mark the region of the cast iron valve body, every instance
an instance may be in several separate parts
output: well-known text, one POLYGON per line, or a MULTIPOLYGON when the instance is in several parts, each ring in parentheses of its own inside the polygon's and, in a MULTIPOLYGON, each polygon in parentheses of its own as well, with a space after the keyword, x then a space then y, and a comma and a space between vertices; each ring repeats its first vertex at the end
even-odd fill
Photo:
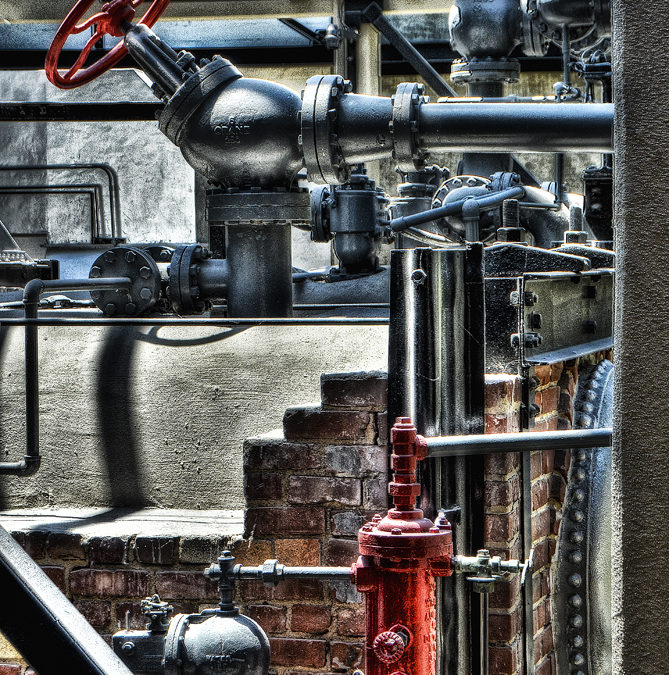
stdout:
POLYGON ((426 457, 426 445, 409 418, 398 418, 391 432, 393 480, 388 487, 395 506, 382 518, 379 514, 359 530, 360 557, 353 567, 354 582, 366 600, 366 675, 386 675, 391 672, 404 675, 408 673, 434 675, 436 664, 436 576, 450 576, 452 572, 453 541, 450 523, 443 517, 436 524, 424 517, 423 512, 415 507, 415 501, 420 492, 415 473, 417 462, 426 457))

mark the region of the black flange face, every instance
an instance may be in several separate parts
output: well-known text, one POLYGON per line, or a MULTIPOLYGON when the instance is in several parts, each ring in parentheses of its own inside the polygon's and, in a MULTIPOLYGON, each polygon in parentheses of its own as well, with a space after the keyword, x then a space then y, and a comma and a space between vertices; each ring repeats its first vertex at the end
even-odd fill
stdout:
POLYGON ((205 248, 198 244, 192 244, 185 246, 181 246, 176 249, 172 258, 169 271, 169 280, 168 291, 173 310, 178 314, 184 314, 201 313, 207 309, 207 303, 200 299, 200 290, 198 284, 198 263, 211 257, 211 253, 205 248))
POLYGON ((127 277, 132 280, 131 288, 107 291, 91 291, 91 297, 96 305, 108 316, 138 316, 147 313, 156 303, 160 295, 161 287, 160 271, 149 253, 140 249, 129 247, 116 247, 105 252, 94 261, 89 274, 89 278, 127 277))

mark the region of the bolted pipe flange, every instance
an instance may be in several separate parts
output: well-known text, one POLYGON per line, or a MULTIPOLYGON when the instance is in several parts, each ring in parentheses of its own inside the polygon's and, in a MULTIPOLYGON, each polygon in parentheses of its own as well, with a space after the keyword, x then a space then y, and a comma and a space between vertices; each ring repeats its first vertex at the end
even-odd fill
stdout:
POLYGON ((350 170, 344 159, 337 132, 338 105, 342 95, 351 91, 351 84, 338 75, 313 76, 307 80, 302 99, 301 126, 300 140, 305 163, 310 180, 320 183, 337 184, 346 182, 350 174, 350 170))
POLYGON ((198 286, 198 263, 210 258, 211 254, 207 249, 198 244, 177 247, 173 255, 169 270, 168 294, 174 311, 178 314, 203 313, 207 308, 208 303, 200 299, 200 290, 198 286))
POLYGON ((116 247, 105 252, 94 261, 89 273, 89 278, 128 277, 133 281, 129 289, 122 289, 91 292, 91 297, 97 307, 108 316, 140 316, 151 310, 159 299, 161 288, 161 278, 159 270, 151 255, 146 250, 130 247, 116 247))
POLYGON ((424 103, 429 102, 429 97, 424 96, 424 85, 416 83, 400 83, 392 99, 393 107, 392 119, 390 126, 393 142, 393 158, 401 171, 406 172, 422 171, 426 165, 428 153, 420 149, 418 143, 419 130, 418 126, 419 108, 424 103))
POLYGON ((518 82, 520 75, 520 63, 515 59, 502 59, 478 58, 474 57, 468 60, 464 59, 453 61, 451 68, 451 80, 456 84, 465 84, 481 82, 489 83, 493 82, 512 83, 518 82))

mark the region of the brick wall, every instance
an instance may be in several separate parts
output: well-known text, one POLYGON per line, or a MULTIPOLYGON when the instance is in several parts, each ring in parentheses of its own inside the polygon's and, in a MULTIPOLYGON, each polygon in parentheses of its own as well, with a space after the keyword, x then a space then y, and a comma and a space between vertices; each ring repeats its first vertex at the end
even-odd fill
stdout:
MULTIPOLYGON (((202 570, 227 545, 243 564, 255 565, 271 557, 289 565, 351 565, 357 554, 356 532, 364 520, 387 508, 387 381, 382 373, 323 375, 321 404, 288 409, 282 430, 246 441, 244 449, 245 490, 247 502, 244 539, 233 542, 214 538, 171 537, 87 538, 68 533, 16 532, 15 536, 104 636, 123 626, 128 611, 131 627, 143 626, 137 602, 155 591, 183 612, 198 611, 217 602, 216 587, 202 576, 202 570)), ((283 675, 348 673, 363 665, 364 611, 359 594, 348 583, 289 582, 270 589, 257 582, 241 582, 237 595, 244 612, 259 622, 271 636, 273 673, 283 675)), ((532 490, 532 536, 535 549, 534 594, 535 657, 538 675, 555 673, 550 615, 550 563, 554 550, 569 461, 569 453, 545 451, 530 455, 532 490)), ((485 546, 503 557, 521 558, 521 463, 517 453, 486 457, 485 546)), ((490 601, 491 674, 514 675, 523 671, 523 602, 518 577, 507 583, 498 583, 490 601)), ((579 362, 535 368, 534 430, 570 428, 573 416, 572 402, 577 383, 579 362)), ((498 433, 520 429, 522 394, 520 377, 496 374, 486 379, 486 431, 498 433)))

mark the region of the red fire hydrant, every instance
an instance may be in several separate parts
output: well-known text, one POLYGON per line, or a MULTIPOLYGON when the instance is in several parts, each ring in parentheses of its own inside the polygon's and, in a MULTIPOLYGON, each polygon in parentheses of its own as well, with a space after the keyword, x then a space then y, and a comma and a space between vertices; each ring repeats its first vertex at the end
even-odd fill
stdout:
POLYGON ((417 462, 426 457, 426 445, 409 418, 398 418, 391 432, 393 481, 388 486, 394 505, 384 517, 375 516, 372 522, 363 525, 358 534, 360 555, 352 570, 354 582, 366 598, 366 675, 434 675, 436 666, 436 613, 435 576, 450 576, 453 572, 451 565, 453 554, 452 530, 448 520, 440 519, 435 523, 426 518, 421 510, 416 508, 416 498, 420 493, 420 486, 416 481, 417 462))

